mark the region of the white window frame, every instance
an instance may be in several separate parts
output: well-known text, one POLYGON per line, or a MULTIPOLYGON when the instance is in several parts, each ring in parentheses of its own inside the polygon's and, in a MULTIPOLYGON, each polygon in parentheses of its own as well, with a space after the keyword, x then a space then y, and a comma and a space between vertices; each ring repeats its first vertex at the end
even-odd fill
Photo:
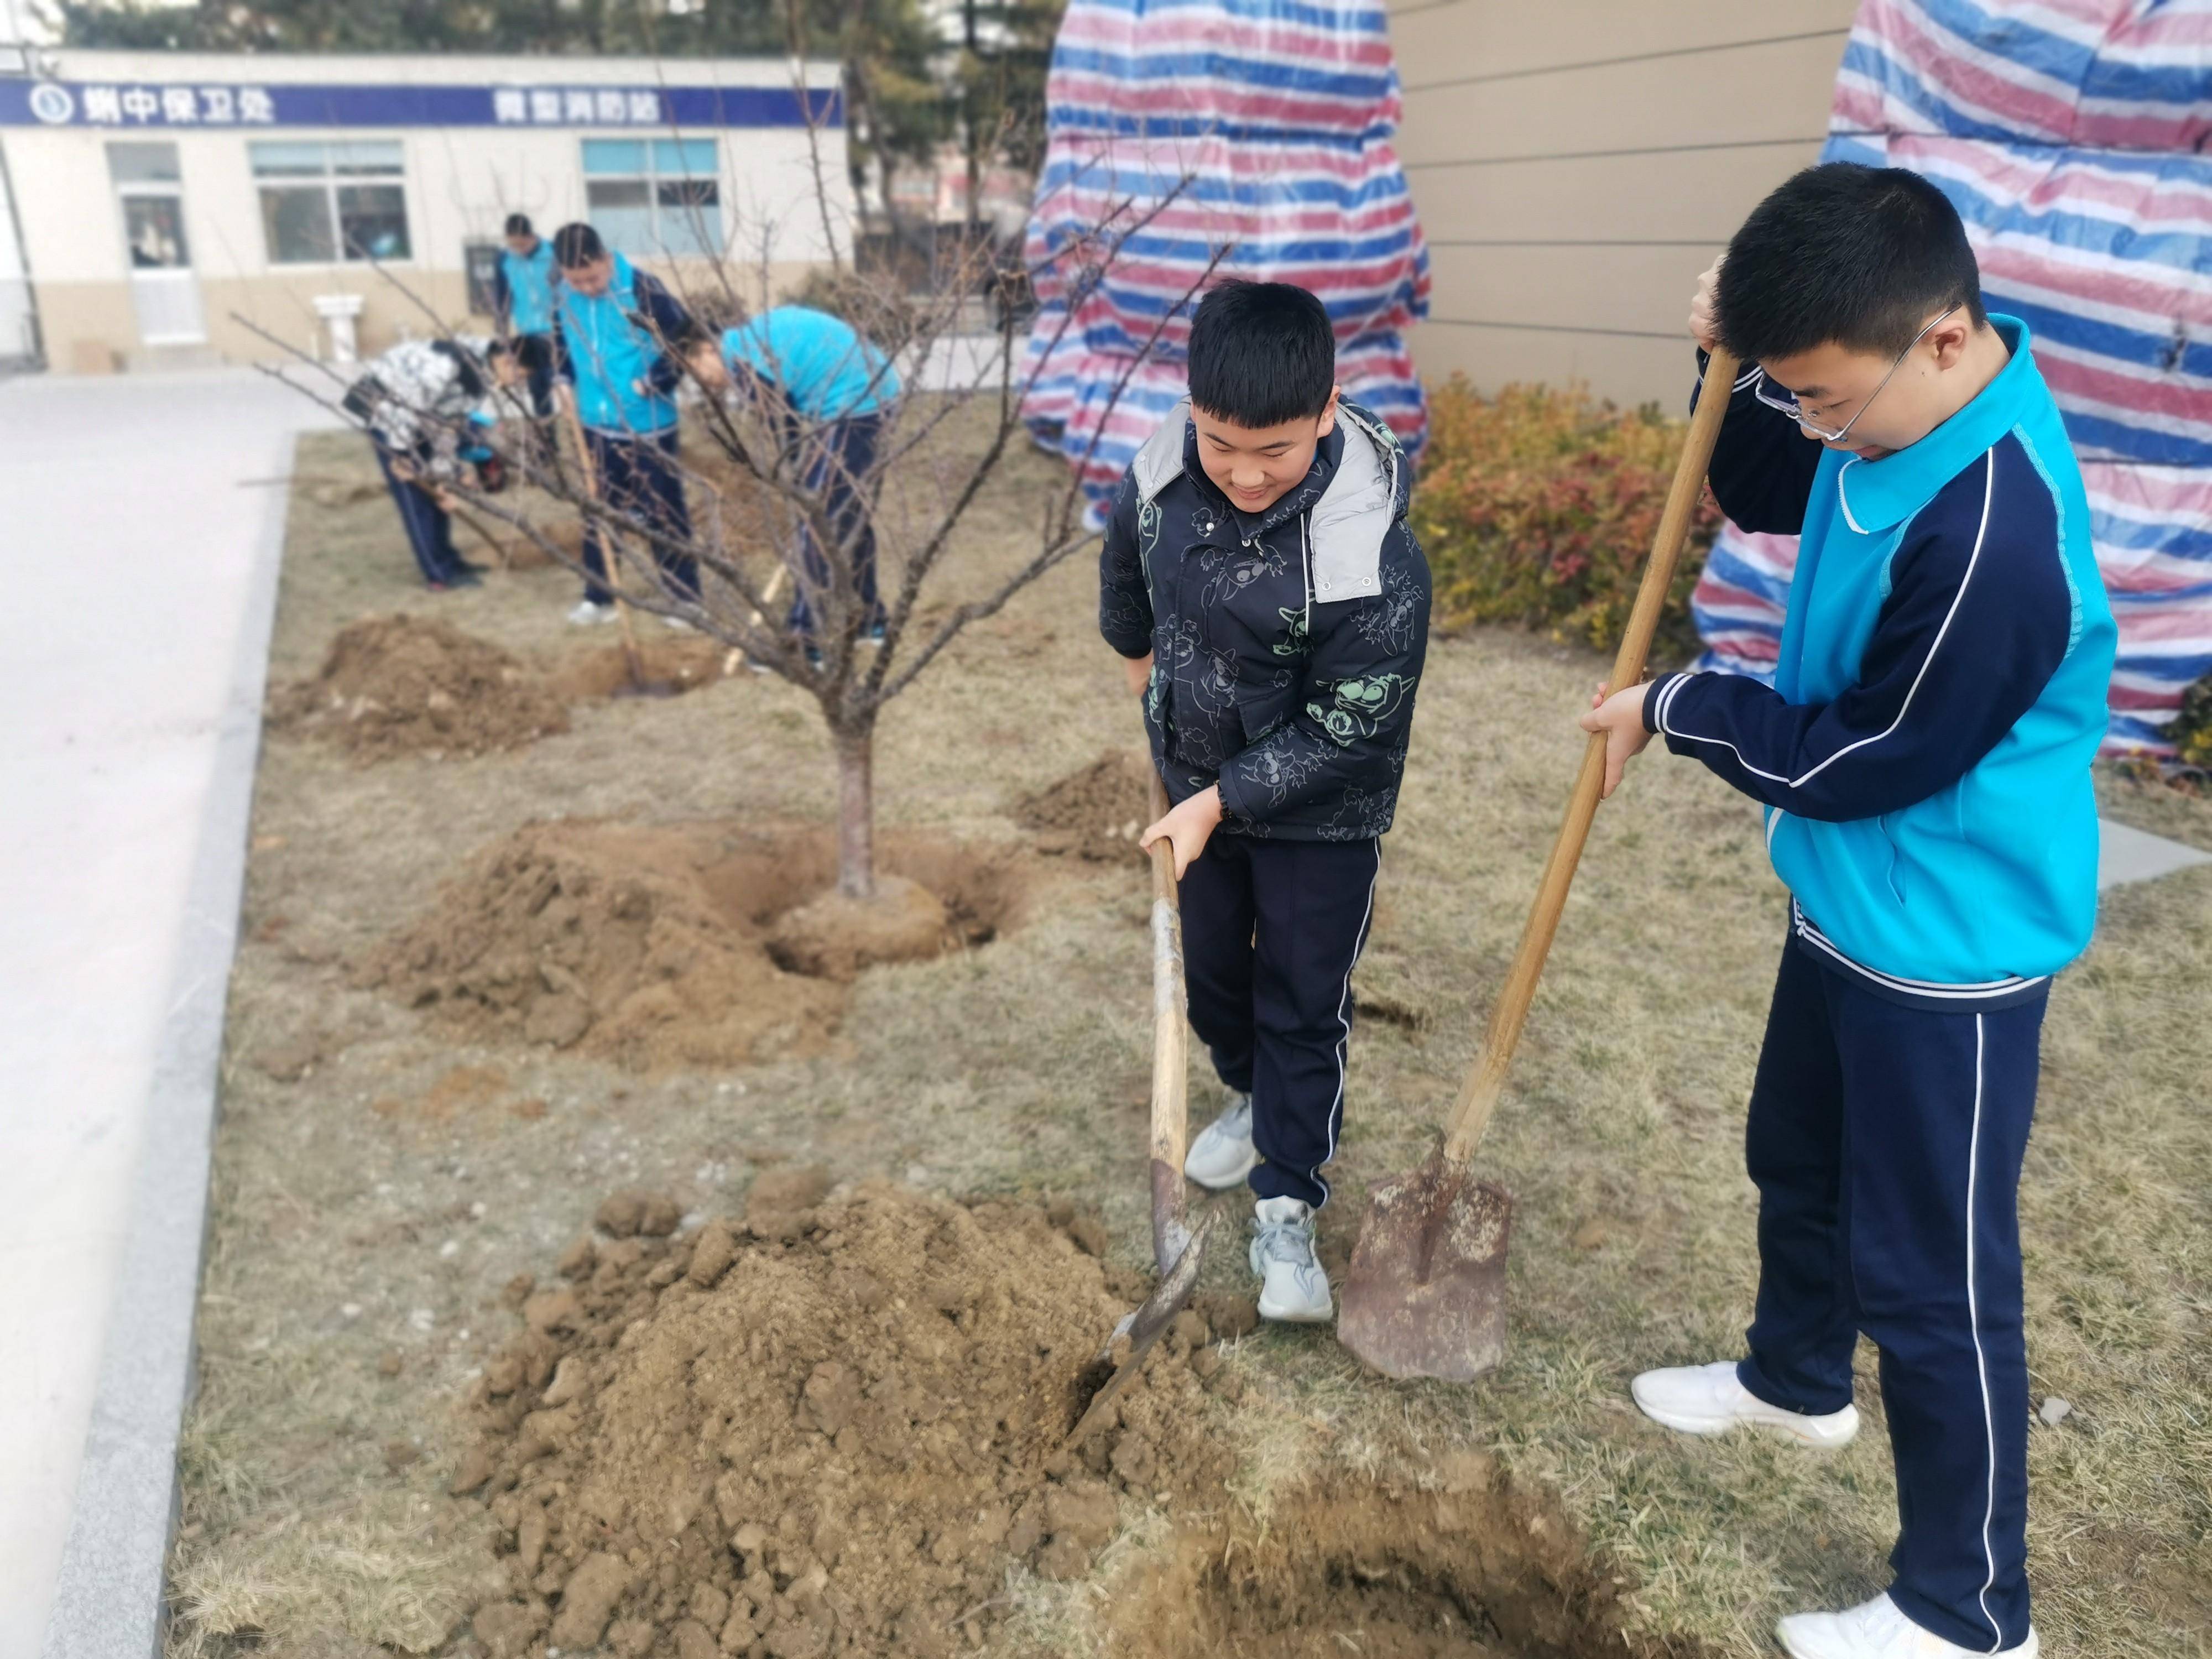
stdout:
POLYGON ((404 139, 376 137, 248 141, 248 170, 261 220, 265 260, 271 269, 296 270, 364 264, 412 265, 419 259, 416 246, 416 216, 409 189, 408 158, 404 139), (264 200, 270 190, 307 191, 319 186, 334 258, 289 258, 281 256, 270 235, 264 200), (390 187, 398 191, 402 227, 408 247, 405 253, 386 256, 351 249, 345 244, 339 191, 362 186, 390 187), (256 151, 280 148, 296 150, 312 146, 324 151, 322 172, 316 175, 302 172, 264 173, 255 161, 256 151), (392 171, 339 173, 332 153, 346 149, 389 148, 398 159, 392 171))
POLYGON ((584 182, 587 216, 592 213, 592 188, 596 184, 635 183, 644 185, 649 216, 651 246, 645 248, 622 247, 611 237, 610 246, 631 257, 691 258, 720 257, 729 228, 724 217, 723 156, 720 135, 627 136, 618 138, 599 134, 580 141, 578 154, 584 182), (691 206, 664 209, 659 193, 663 184, 709 183, 714 190, 713 240, 703 248, 694 231, 691 206), (598 142, 641 144, 645 158, 644 172, 594 171, 589 163, 590 146, 598 142), (659 143, 707 144, 711 149, 711 167, 704 172, 663 173, 659 167, 659 143), (664 216, 675 215, 684 228, 681 247, 672 246, 664 229, 664 216))

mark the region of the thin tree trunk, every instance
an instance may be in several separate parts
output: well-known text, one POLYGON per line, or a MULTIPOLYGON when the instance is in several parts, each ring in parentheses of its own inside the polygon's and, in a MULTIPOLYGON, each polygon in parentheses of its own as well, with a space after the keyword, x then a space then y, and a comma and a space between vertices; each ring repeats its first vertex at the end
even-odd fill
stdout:
POLYGON ((835 741, 839 781, 838 823, 839 892, 848 897, 868 900, 876 895, 873 854, 872 722, 857 731, 836 733, 835 741))

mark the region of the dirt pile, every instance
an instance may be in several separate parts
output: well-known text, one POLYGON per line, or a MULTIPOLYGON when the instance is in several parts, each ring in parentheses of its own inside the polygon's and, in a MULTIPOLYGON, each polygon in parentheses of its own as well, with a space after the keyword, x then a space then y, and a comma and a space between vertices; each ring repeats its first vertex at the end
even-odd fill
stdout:
POLYGON ((271 701, 270 724, 278 730, 326 738, 365 762, 407 754, 429 753, 467 757, 523 746, 542 736, 568 729, 564 700, 544 680, 502 649, 444 623, 404 613, 358 619, 340 630, 317 675, 284 689, 271 701))
POLYGON ((1150 806, 1151 769, 1146 757, 1124 750, 1110 749, 1092 763, 1018 803, 1013 813, 1017 823, 1035 833, 1040 852, 1103 860, 1129 857, 1138 853, 1137 836, 1152 820, 1150 806))
POLYGON ((511 1590, 475 1611, 473 1631, 495 1659, 605 1646, 623 1656, 814 1657, 829 1654, 924 1659, 981 1643, 1007 1615, 1009 1570, 1078 1578, 1119 1527, 1121 1493, 1149 1504, 1215 1508, 1228 1469, 1200 1378, 1227 1380, 1204 1316, 1188 1311, 1154 1351, 1110 1425, 1073 1456, 1060 1449, 1098 1344, 1130 1302, 1068 1235, 1069 1215, 993 1202, 969 1207, 878 1182, 827 1204, 820 1170, 785 1170, 757 1180, 743 1222, 715 1221, 673 1241, 674 1206, 630 1194, 601 1209, 600 1224, 626 1236, 580 1239, 559 1261, 566 1283, 530 1291, 520 1307, 527 1328, 488 1367, 471 1399, 482 1434, 453 1483, 489 1499, 511 1590))
POLYGON ((783 971, 769 956, 763 931, 705 873, 725 857, 721 838, 708 826, 658 828, 576 821, 526 825, 447 885, 431 910, 368 956, 356 978, 394 991, 411 1006, 433 1008, 467 1033, 596 1054, 641 1069, 722 1065, 817 1049, 835 1024, 843 1000, 836 987, 783 971))
MULTIPOLYGON (((738 666, 728 647, 708 637, 670 630, 649 613, 635 612, 633 618, 647 679, 678 693, 696 690, 729 677, 738 666)), ((627 653, 619 642, 564 660, 552 678, 557 693, 572 701, 599 701, 629 692, 634 684, 627 653)))
POLYGON ((987 942, 1022 918, 1027 895, 1026 867, 1006 851, 898 833, 882 840, 878 903, 863 911, 830 895, 836 868, 830 832, 707 821, 667 827, 572 820, 529 824, 465 866, 427 911, 356 963, 355 982, 388 989, 410 1006, 431 1010, 476 1040, 513 1040, 599 1055, 640 1070, 714 1066, 817 1052, 842 1015, 848 982, 864 967, 987 942))

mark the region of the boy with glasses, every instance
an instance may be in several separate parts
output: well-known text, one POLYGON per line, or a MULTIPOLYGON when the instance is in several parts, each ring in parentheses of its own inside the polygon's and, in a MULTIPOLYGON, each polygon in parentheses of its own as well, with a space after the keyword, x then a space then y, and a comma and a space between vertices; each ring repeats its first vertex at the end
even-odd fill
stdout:
POLYGON ((1759 1194, 1760 1282, 1744 1359, 1644 1372, 1631 1391, 1647 1416, 1694 1435, 1758 1425, 1814 1447, 1840 1447, 1856 1433, 1851 1358, 1861 1331, 1877 1345, 1901 1519, 1887 1592, 1850 1610, 1786 1617, 1777 1634, 1795 1659, 1948 1659, 1967 1652, 2034 1658, 2025 1561, 2028 1395, 2015 1194, 2037 1089, 2039 1030, 2052 976, 2087 946, 2094 919, 2099 835, 2089 767, 2104 732, 2116 631, 2088 540, 2088 508, 2075 458, 2021 321, 1984 313, 1975 260, 1948 199, 1912 173, 1833 164, 1802 172, 1759 205, 1698 288, 1690 325, 1701 347, 1724 342, 1745 364, 1731 398, 1709 476, 1721 506, 1742 529, 1802 536, 1773 690, 1744 677, 1680 672, 1602 697, 1581 723, 1607 736, 1607 793, 1655 734, 1764 804, 1769 856, 1791 894, 1790 928, 1749 1108, 1746 1159, 1759 1194))

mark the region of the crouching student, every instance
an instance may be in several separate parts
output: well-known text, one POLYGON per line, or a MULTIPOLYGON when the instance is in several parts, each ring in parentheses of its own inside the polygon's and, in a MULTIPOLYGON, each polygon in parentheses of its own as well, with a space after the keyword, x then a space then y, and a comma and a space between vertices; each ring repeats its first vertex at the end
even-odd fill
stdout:
MULTIPOLYGON (((574 401, 599 501, 661 540, 649 542, 665 592, 695 603, 699 592, 696 559, 665 544, 689 544, 691 531, 678 465, 678 413, 673 394, 683 376, 671 349, 696 331, 689 313, 660 281, 608 251, 592 226, 577 222, 556 230, 552 245, 561 278, 553 295, 555 367, 574 401)), ((587 520, 581 548, 587 574, 584 595, 568 619, 580 625, 616 620, 604 538, 597 524, 587 520)))
POLYGON ((1185 1173, 1214 1190, 1247 1183, 1256 1201, 1250 1258, 1263 1318, 1317 1322, 1333 1316, 1333 1294, 1313 1242, 1344 1111, 1352 1001, 1349 979, 1371 922, 1382 836, 1391 825, 1425 649, 1431 592, 1426 561, 1405 522, 1409 483, 1405 457, 1382 420, 1341 398, 1334 379, 1334 332, 1320 300, 1289 284, 1227 283, 1209 292, 1194 315, 1188 345, 1188 395, 1142 447, 1119 488, 1102 550, 1101 632, 1127 661, 1131 691, 1142 691, 1152 756, 1173 806, 1142 838, 1172 842, 1179 875, 1189 1017, 1231 1097, 1228 1109, 1191 1146, 1185 1173))
MULTIPOLYGON (((765 311, 714 340, 702 338, 687 355, 694 374, 711 391, 730 390, 768 403, 776 413, 786 462, 817 500, 840 545, 849 550, 860 635, 880 641, 885 618, 878 592, 874 520, 877 443, 902 390, 899 376, 884 353, 842 319, 813 308, 787 304, 765 311)), ((808 581, 818 592, 832 577, 810 524, 799 528, 808 581)), ((787 618, 791 631, 811 641, 817 628, 802 582, 787 618)))
POLYGON ((478 584, 478 569, 460 558, 452 544, 449 486, 459 482, 495 489, 505 481, 497 456, 478 441, 483 430, 477 416, 493 384, 511 385, 520 374, 512 354, 502 342, 471 337, 402 342, 371 360, 343 400, 345 410, 365 423, 423 580, 433 592, 478 584))
POLYGON ((1849 1610, 1784 1618, 1778 1636, 1796 1659, 1943 1659, 1966 1654, 2035 1655, 2025 1555, 2028 1400, 2016 1194, 2037 1090, 2039 1031, 2052 977, 2087 946, 2095 915, 2099 833, 2089 766, 2104 733, 2116 630, 2089 543, 2087 501, 2069 441, 2021 320, 1984 313, 1974 255, 1945 195, 1912 173, 1833 164, 1800 173, 1758 206, 1698 289, 1691 325, 1701 345, 1725 343, 1745 363, 1735 386, 1702 388, 1730 402, 1709 476, 1722 507, 1743 529, 1802 535, 1773 690, 1744 677, 1681 672, 1613 694, 1582 720, 1607 736, 1607 790, 1655 733, 1763 804, 1769 856, 1791 895, 1789 930, 1749 1107, 1746 1159, 1759 1194, 1759 1286, 1744 1357, 1638 1376, 1633 1398, 1658 1423, 1695 1435, 1756 1425, 1826 1448, 1856 1435, 1852 1355, 1861 1332, 1876 1344, 1901 1519, 1887 1592, 1849 1610))

